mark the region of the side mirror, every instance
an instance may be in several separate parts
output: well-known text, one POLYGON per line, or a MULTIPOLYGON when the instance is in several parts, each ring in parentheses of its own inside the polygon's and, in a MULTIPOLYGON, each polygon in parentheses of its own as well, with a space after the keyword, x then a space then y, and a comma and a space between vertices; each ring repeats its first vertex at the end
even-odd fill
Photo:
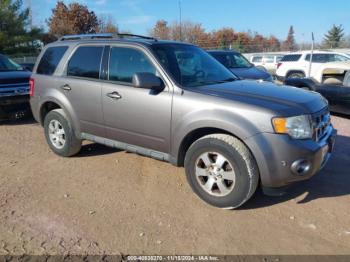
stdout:
POLYGON ((164 85, 161 79, 152 73, 143 72, 141 73, 136 73, 133 75, 132 82, 135 87, 138 88, 150 89, 155 91, 160 92, 164 89, 164 85))

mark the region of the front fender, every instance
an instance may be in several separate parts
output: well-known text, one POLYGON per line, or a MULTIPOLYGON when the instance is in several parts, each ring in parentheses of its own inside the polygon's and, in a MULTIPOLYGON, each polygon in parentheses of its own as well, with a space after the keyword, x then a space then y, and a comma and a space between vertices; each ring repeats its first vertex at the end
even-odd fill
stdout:
POLYGON ((172 134, 172 145, 171 156, 177 157, 182 143, 188 134, 192 133, 198 130, 205 128, 213 128, 223 130, 237 137, 242 141, 260 132, 257 127, 253 122, 249 121, 246 116, 236 115, 230 112, 219 110, 214 110, 209 109, 205 110, 199 110, 191 112, 181 118, 181 120, 173 125, 172 134))

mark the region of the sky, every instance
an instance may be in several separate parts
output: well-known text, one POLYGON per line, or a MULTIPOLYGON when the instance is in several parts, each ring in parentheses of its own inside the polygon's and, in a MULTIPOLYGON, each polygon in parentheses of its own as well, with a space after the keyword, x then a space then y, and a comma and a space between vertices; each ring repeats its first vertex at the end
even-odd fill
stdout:
MULTIPOLYGON (((350 0, 344 0, 239 0, 63 0, 67 4, 74 1, 87 5, 89 9, 99 15, 111 15, 120 30, 134 33, 147 35, 157 20, 163 19, 171 23, 179 20, 179 2, 181 2, 182 17, 183 21, 189 20, 193 22, 201 23, 208 32, 223 27, 231 27, 236 31, 248 31, 257 32, 266 36, 273 35, 282 40, 286 38, 290 24, 294 26, 295 36, 298 42, 311 42, 311 32, 314 32, 316 41, 321 41, 324 35, 333 24, 342 24, 346 35, 350 35, 350 0)), ((57 0, 32 0, 33 25, 47 27, 45 21, 50 17, 57 0)))

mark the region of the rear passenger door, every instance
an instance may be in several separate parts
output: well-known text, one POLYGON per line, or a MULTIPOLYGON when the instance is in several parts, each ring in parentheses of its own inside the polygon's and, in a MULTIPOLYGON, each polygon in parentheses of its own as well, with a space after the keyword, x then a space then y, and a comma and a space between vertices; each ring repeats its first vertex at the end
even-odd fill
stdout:
POLYGON ((136 73, 146 72, 155 74, 163 79, 157 68, 151 57, 141 48, 128 46, 111 46, 109 57, 108 73, 106 75, 106 80, 103 84, 102 96, 104 117, 106 129, 107 137, 114 140, 163 152, 168 152, 170 147, 170 143, 169 139, 170 135, 171 112, 172 96, 172 89, 166 86, 162 92, 155 94, 150 89, 135 88, 132 84, 132 76, 136 73), (119 98, 112 98, 107 94, 118 94, 119 98))
POLYGON ((100 81, 100 70, 104 45, 82 45, 75 48, 74 52, 68 60, 65 71, 64 76, 58 79, 58 86, 64 96, 68 99, 76 118, 78 119, 81 132, 102 136, 106 135, 105 134, 102 111, 101 94, 102 85, 100 81))

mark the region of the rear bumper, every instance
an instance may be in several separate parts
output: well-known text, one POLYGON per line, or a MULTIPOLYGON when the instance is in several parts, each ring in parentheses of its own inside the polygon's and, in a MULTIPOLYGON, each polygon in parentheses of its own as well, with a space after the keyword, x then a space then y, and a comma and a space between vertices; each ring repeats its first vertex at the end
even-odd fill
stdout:
POLYGON ((294 182, 309 179, 324 167, 331 156, 333 149, 337 132, 332 126, 329 126, 327 133, 321 141, 317 142, 310 139, 308 140, 295 140, 286 135, 282 135, 266 133, 260 134, 250 138, 245 141, 248 146, 251 150, 255 157, 259 168, 262 184, 265 187, 273 188, 286 186, 294 182))

